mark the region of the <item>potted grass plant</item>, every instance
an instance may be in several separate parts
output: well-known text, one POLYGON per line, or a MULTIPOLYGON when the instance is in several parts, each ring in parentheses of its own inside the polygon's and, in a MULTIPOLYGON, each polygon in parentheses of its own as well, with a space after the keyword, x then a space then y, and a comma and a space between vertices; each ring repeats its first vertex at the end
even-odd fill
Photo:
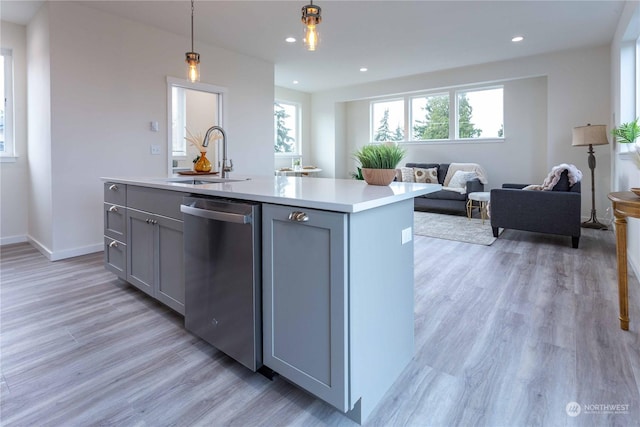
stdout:
POLYGON ((612 134, 616 139, 617 143, 631 144, 635 144, 635 158, 636 164, 640 169, 640 141, 637 140, 640 138, 640 126, 638 122, 640 118, 636 118, 636 119, 630 122, 622 124, 616 128, 612 129, 612 134))
POLYGON ((360 168, 364 179, 367 184, 388 186, 394 179, 397 166, 406 154, 406 151, 398 145, 390 145, 382 144, 380 145, 366 145, 361 148, 354 154, 354 158, 360 163, 360 168))

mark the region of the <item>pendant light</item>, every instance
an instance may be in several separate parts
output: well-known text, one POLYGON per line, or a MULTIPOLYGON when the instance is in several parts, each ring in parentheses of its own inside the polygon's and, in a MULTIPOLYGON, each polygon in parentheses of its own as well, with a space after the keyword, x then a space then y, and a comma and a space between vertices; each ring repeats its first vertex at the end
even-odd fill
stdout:
POLYGON ((191 0, 191 51, 186 53, 186 59, 185 61, 188 65, 188 80, 192 82, 196 82, 200 80, 200 69, 199 71, 200 55, 194 51, 194 27, 193 23, 194 15, 194 0, 191 0))
POLYGON ((322 20, 321 13, 321 8, 313 4, 313 0, 311 0, 310 4, 303 6, 302 11, 302 16, 301 20, 305 27, 304 45, 310 51, 315 51, 319 41, 319 36, 316 27, 322 20))

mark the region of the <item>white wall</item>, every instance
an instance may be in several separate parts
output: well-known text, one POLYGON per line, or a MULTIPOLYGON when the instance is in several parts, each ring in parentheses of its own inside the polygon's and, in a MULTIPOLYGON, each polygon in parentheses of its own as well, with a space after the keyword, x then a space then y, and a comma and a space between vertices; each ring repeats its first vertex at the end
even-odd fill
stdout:
POLYGON ((49 13, 48 8, 41 8, 27 28, 27 100, 29 185, 28 196, 28 227, 29 239, 41 250, 46 254, 50 252, 53 245, 52 222, 53 213, 52 196, 53 178, 52 174, 51 119, 50 38, 49 13))
MULTIPOLYGON (((312 120, 311 95, 305 92, 297 91, 277 86, 275 88, 275 100, 280 100, 292 102, 300 104, 302 113, 301 122, 301 151, 304 165, 313 165, 313 160, 311 148, 311 130, 312 120)), ((276 155, 274 161, 274 170, 285 167, 291 167, 291 156, 287 155, 276 155)), ((274 145, 272 136, 272 146, 274 145)))
POLYGON ((12 49, 14 88, 14 123, 15 153, 17 157, 16 162, 0 163, 0 244, 6 244, 27 241, 28 220, 27 213, 28 199, 27 200, 28 189, 27 122, 26 81, 27 77, 26 68, 26 27, 3 21, 0 25, 0 39, 2 48, 12 49))
MULTIPOLYGON (((634 58, 635 41, 640 35, 640 2, 627 2, 620 19, 611 49, 611 99, 613 115, 616 120, 611 119, 612 126, 632 120, 639 115, 638 106, 640 106, 640 90, 636 85, 640 84, 637 78, 640 72, 637 68, 640 63, 640 58, 634 58), (627 49, 626 54, 630 54, 623 66, 621 66, 621 49, 627 49)), ((636 166, 630 154, 620 152, 620 147, 616 147, 612 159, 613 180, 612 185, 612 191, 627 191, 632 187, 640 187, 640 167, 636 166)), ((640 277, 640 220, 631 218, 628 222, 627 236, 628 254, 628 260, 637 277, 640 277)))
MULTIPOLYGON (((40 33, 48 32, 50 56, 34 51, 29 55, 39 62, 38 78, 46 81, 50 75, 50 104, 47 86, 30 79, 29 104, 43 137, 34 136, 29 141, 29 150, 40 152, 38 176, 33 175, 30 207, 33 219, 29 231, 52 260, 102 249, 102 213, 103 189, 100 176, 166 176, 168 157, 166 76, 182 77, 185 73, 184 54, 189 45, 189 39, 71 2, 45 2, 36 20, 29 24, 29 45, 35 45, 40 33), (150 155, 150 144, 163 146, 162 155, 150 155), (154 119, 160 123, 160 132, 151 132, 148 123, 154 119), (46 121, 46 113, 34 110, 45 109, 50 105, 50 127, 46 121)), ((273 64, 198 42, 202 65, 201 82, 228 88, 225 123, 229 149, 237 174, 273 175, 272 162, 263 160, 273 157, 273 64)))
MULTIPOLYGON (((530 142, 530 146, 523 148, 526 154, 509 157, 510 150, 506 148, 490 159, 479 157, 489 176, 491 186, 500 186, 502 180, 513 182, 536 180, 532 168, 542 168, 535 176, 544 177, 553 166, 560 163, 573 163, 586 174, 583 184, 582 213, 586 219, 591 209, 589 172, 586 149, 571 146, 572 127, 588 124, 609 124, 610 76, 610 50, 608 46, 593 48, 573 50, 430 73, 315 93, 312 98, 314 115, 313 120, 314 140, 319 166, 327 171, 332 171, 336 164, 333 153, 345 153, 346 142, 337 140, 334 133, 328 130, 335 128, 336 103, 394 94, 496 81, 520 79, 533 76, 546 76, 546 103, 544 111, 536 111, 536 118, 546 114, 546 134, 542 139, 530 142), (497 169, 510 168, 510 173, 504 174, 497 169), (539 153, 545 153, 546 158, 539 159, 539 153), (499 177, 508 175, 509 179, 499 177), (535 153, 533 160, 530 153, 535 153)), ((609 205, 606 195, 610 190, 610 147, 595 147, 597 160, 596 179, 596 208, 602 220, 609 205)), ((523 115, 516 114, 513 120, 521 122, 518 129, 508 129, 505 122, 505 134, 515 145, 517 136, 539 126, 535 123, 526 121, 523 115)), ((348 177, 349 168, 333 171, 336 177, 348 177)), ((350 123, 354 121, 349 115, 352 111, 346 111, 350 123)), ((465 146, 458 151, 466 154, 465 146)), ((473 161, 472 155, 468 155, 466 160, 473 161)), ((506 120, 511 112, 505 110, 506 120)), ((437 162, 443 159, 429 158, 437 162)), ((359 144, 350 140, 348 144, 359 144)))

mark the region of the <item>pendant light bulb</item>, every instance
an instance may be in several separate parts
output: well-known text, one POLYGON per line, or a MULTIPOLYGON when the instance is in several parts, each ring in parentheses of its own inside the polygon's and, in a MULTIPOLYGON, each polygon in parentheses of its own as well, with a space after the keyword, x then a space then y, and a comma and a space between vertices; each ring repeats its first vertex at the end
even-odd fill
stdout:
POLYGON ((322 21, 321 12, 321 8, 315 5, 314 6, 312 0, 311 3, 302 8, 302 16, 301 20, 305 27, 304 46, 310 51, 315 51, 319 42, 319 34, 317 30, 317 25, 322 21))
POLYGON ((315 51, 319 41, 318 33, 315 25, 309 25, 305 27, 305 32, 304 43, 307 50, 311 51, 315 51))
POLYGON ((190 82, 196 82, 200 80, 200 73, 199 66, 200 62, 199 58, 199 54, 194 52, 187 52, 185 61, 188 65, 188 78, 190 82))
POLYGON ((200 55, 194 51, 194 27, 193 23, 194 17, 194 0, 191 0, 191 51, 186 53, 186 57, 185 61, 188 65, 188 70, 187 74, 189 82, 196 82, 200 80, 200 72, 199 68, 200 60, 200 55))

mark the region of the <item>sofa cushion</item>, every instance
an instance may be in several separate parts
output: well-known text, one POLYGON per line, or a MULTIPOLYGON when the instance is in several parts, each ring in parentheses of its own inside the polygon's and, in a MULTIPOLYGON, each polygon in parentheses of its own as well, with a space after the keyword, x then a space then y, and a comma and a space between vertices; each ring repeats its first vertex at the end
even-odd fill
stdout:
POLYGON ((453 200, 459 201, 463 201, 463 202, 467 200, 467 193, 462 194, 455 191, 442 190, 430 193, 423 196, 419 196, 417 197, 423 197, 427 199, 453 200))
POLYGON ((438 184, 437 168, 429 168, 425 169, 421 168, 413 168, 414 173, 415 177, 415 182, 420 183, 427 183, 438 184))
POLYGON ((570 187, 568 178, 568 174, 565 170, 561 175, 558 181, 552 189, 552 191, 569 191, 570 187))
POLYGON ((403 182, 415 182, 414 169, 410 167, 401 167, 400 169, 399 167, 401 180, 403 182))
POLYGON ((466 188, 466 182, 474 178, 477 178, 477 174, 474 172, 470 172, 459 170, 454 173, 449 183, 448 187, 457 188, 466 188))
POLYGON ((447 171, 449 167, 449 164, 425 163, 406 163, 405 167, 420 168, 425 169, 434 168, 434 167, 438 169, 438 183, 443 184, 447 171))

